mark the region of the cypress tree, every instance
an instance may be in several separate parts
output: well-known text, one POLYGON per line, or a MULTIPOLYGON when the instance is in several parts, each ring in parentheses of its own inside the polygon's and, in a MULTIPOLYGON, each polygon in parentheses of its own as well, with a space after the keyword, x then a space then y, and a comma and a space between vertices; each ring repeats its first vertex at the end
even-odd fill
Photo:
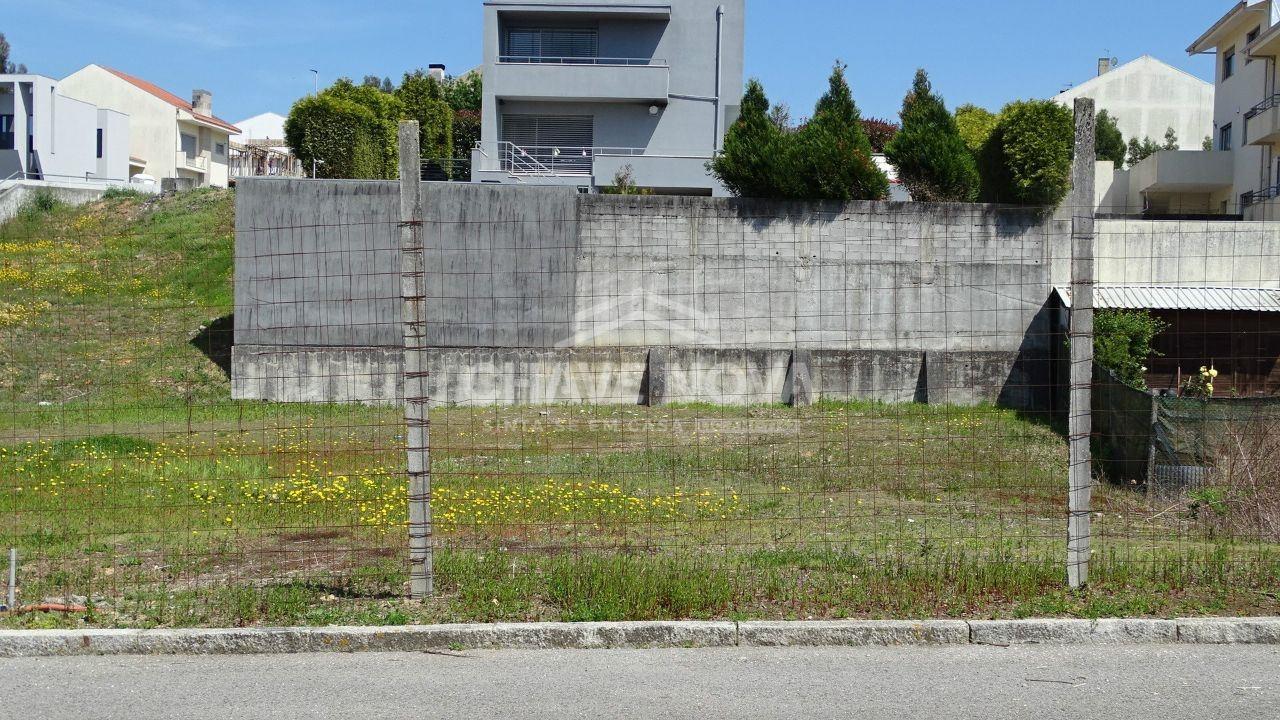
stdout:
POLYGON ((917 71, 912 89, 905 97, 901 113, 902 128, 886 149, 887 160, 896 167, 900 180, 916 202, 973 202, 977 197, 981 187, 976 162, 960 133, 954 117, 947 109, 942 98, 933 92, 927 73, 922 69, 917 71))
POLYGON ((710 170, 736 197, 779 198, 788 197, 785 188, 788 184, 784 166, 787 152, 784 134, 770 116, 770 103, 760 82, 754 79, 749 82, 741 105, 740 116, 726 134, 723 151, 710 164, 710 170))
POLYGON ((812 120, 793 136, 794 143, 787 169, 793 182, 788 194, 791 198, 811 200, 879 200, 887 197, 889 189, 888 179, 873 161, 870 142, 863 128, 860 115, 845 77, 845 66, 837 62, 830 77, 828 92, 818 101, 812 120))

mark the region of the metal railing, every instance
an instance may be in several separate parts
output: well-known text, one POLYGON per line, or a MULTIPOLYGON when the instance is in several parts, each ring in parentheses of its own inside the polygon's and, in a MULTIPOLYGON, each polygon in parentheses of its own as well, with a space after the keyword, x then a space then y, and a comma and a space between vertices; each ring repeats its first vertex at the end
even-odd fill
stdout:
POLYGON ((500 142, 498 152, 502 170, 518 175, 589 176, 593 173, 594 158, 598 156, 643 156, 647 151, 643 148, 586 146, 519 146, 509 142, 500 142))
POLYGON ((499 64, 520 64, 579 65, 636 66, 645 66, 668 67, 667 60, 656 58, 585 57, 520 56, 504 55, 499 57, 499 64))
POLYGON ((1275 107, 1280 107, 1280 92, 1269 96, 1249 110, 1245 115, 1245 120, 1247 121, 1275 107))
POLYGON ((1243 208, 1272 199, 1280 196, 1280 185, 1274 185, 1269 187, 1254 191, 1243 193, 1241 196, 1241 207, 1243 208))

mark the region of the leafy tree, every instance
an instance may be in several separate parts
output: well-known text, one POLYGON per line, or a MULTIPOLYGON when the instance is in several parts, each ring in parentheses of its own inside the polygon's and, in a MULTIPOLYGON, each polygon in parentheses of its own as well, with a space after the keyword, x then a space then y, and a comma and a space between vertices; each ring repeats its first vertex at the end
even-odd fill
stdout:
POLYGON ((786 164, 791 176, 785 187, 793 199, 849 201, 854 200, 879 200, 888 197, 889 181, 872 159, 871 144, 863 128, 860 114, 845 76, 845 66, 837 62, 830 77, 828 92, 818 101, 813 118, 793 136, 790 159, 786 164))
POLYGON ((998 123, 998 116, 985 109, 972 104, 965 104, 957 108, 955 112, 956 123, 961 136, 968 148, 975 154, 979 153, 998 123))
POLYGON ((480 112, 466 109, 455 111, 453 121, 453 135, 455 155, 464 158, 469 157, 470 152, 481 139, 482 127, 482 117, 480 112))
POLYGON ((1114 162, 1117 168, 1123 168, 1126 156, 1126 145, 1122 134, 1115 119, 1106 110, 1102 110, 1096 117, 1096 130, 1095 139, 1097 159, 1114 162))
POLYGON ((480 72, 471 72, 459 77, 451 77, 446 79, 443 88, 444 98, 451 108, 457 111, 472 111, 478 113, 482 111, 483 91, 483 78, 480 72))
POLYGON ((1205 136, 1205 137, 1202 143, 1202 151, 1209 152, 1214 150, 1214 145, 1212 136, 1205 136))
POLYGON ((1074 115, 1068 108, 1051 100, 1013 102, 1003 109, 996 127, 982 149, 979 159, 979 168, 982 179, 981 197, 988 202, 1005 202, 1043 206, 1057 206, 1069 191, 1074 139, 1074 115))
POLYGON ((943 99, 934 93, 926 72, 921 69, 917 73, 911 90, 904 99, 901 115, 902 127, 885 150, 888 160, 896 167, 900 179, 914 200, 924 202, 971 202, 977 198, 981 183, 974 158, 960 134, 954 117, 946 108, 943 99))
POLYGON ((432 159, 452 159, 454 155, 454 142, 453 131, 454 111, 444 99, 444 88, 440 83, 421 70, 406 74, 394 95, 402 105, 405 117, 419 122, 422 157, 432 159))
POLYGON ((862 121, 863 128, 869 139, 873 152, 878 153, 884 153, 886 148, 900 130, 900 126, 896 123, 878 118, 867 118, 862 121))
POLYGON ((770 116, 770 105, 762 84, 753 78, 747 85, 739 116, 726 135, 723 151, 709 163, 709 169, 736 197, 783 198, 788 196, 789 177, 786 166, 788 139, 770 116))
POLYGON ((1140 141, 1135 137, 1129 140, 1127 147, 1127 161, 1130 168, 1135 167, 1150 156, 1162 150, 1161 146, 1149 137, 1147 137, 1140 141))
POLYGON ((1168 328, 1167 324, 1151 315, 1148 311, 1103 310, 1097 313, 1095 319, 1095 357, 1099 364, 1115 373, 1123 383, 1140 390, 1147 390, 1145 377, 1149 360, 1159 355, 1152 347, 1153 340, 1162 332, 1168 328))
POLYGON ((5 37, 3 33, 0 33, 0 73, 15 74, 26 74, 29 70, 25 64, 14 64, 9 61, 11 46, 5 37))
POLYGON ((1179 139, 1176 131, 1173 127, 1169 127, 1166 131, 1164 138, 1163 150, 1171 151, 1175 151, 1180 149, 1179 139))

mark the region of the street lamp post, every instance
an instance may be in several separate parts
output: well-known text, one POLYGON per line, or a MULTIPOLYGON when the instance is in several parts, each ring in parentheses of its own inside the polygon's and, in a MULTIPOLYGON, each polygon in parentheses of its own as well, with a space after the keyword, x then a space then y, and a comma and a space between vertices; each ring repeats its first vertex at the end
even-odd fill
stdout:
MULTIPOLYGON (((319 75, 318 70, 314 69, 310 70, 314 77, 314 95, 318 97, 318 85, 319 75)), ((315 158, 313 152, 313 179, 316 179, 318 166, 317 159, 315 158)))

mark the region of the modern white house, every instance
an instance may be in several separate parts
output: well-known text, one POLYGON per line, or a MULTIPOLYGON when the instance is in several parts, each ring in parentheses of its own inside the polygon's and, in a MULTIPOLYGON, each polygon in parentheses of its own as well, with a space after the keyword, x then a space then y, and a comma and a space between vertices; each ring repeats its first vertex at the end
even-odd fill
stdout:
POLYGON ((239 132, 237 127, 213 115, 211 92, 195 89, 190 102, 151 83, 120 71, 98 65, 89 65, 61 81, 60 86, 66 96, 129 115, 130 121, 129 177, 144 174, 159 180, 174 178, 187 181, 196 186, 227 187, 229 175, 230 136, 239 132))
POLYGON ((277 113, 268 112, 234 123, 240 132, 230 137, 230 178, 268 176, 299 177, 302 173, 297 161, 284 139, 284 128, 286 117, 277 113))
POLYGON ((705 167, 721 146, 727 128, 739 114, 744 74, 744 0, 486 0, 484 4, 484 85, 482 138, 472 156, 473 182, 571 185, 589 192, 613 184, 618 173, 627 171, 636 185, 661 193, 701 195, 727 194, 705 167))
POLYGON ((1197 150, 1201 148, 1204 139, 1212 134, 1214 114, 1214 85, 1148 55, 1119 66, 1113 58, 1099 58, 1097 76, 1057 95, 1052 100, 1071 108, 1077 98, 1086 97, 1094 100, 1098 111, 1108 111, 1125 138, 1149 138, 1162 142, 1168 129, 1175 129, 1181 149, 1197 150))
POLYGON ((1112 173, 1100 168, 1098 190, 1099 212, 1153 216, 1217 216, 1250 220, 1280 218, 1280 153, 1280 89, 1276 64, 1280 57, 1280 3, 1269 0, 1245 0, 1234 4, 1187 48, 1191 55, 1210 55, 1214 57, 1215 90, 1211 150, 1160 151, 1133 169, 1112 173))
POLYGON ((53 182, 125 182, 129 176, 129 118, 125 114, 65 96, 57 80, 39 75, 0 75, 0 180, 19 180, 53 182))

